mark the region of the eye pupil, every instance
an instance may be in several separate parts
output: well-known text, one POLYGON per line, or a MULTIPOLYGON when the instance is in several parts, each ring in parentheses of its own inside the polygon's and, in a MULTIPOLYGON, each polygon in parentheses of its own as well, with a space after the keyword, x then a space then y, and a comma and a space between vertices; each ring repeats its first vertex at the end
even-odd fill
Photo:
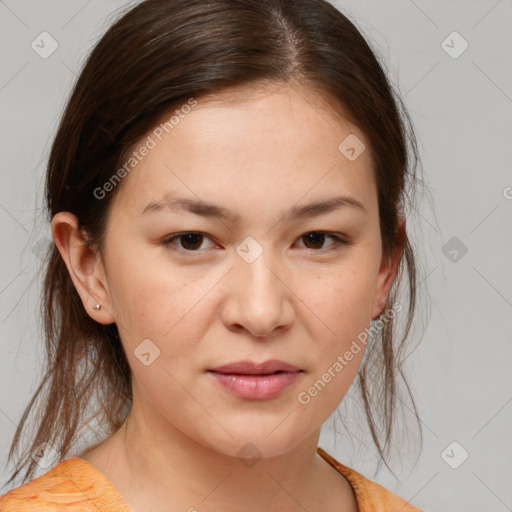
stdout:
POLYGON ((183 244, 182 242, 182 245, 185 249, 192 250, 196 249, 201 246, 202 239, 201 241, 202 234, 193 233, 189 233, 191 234, 184 234, 180 236, 180 239, 187 239, 187 242, 183 244), (197 242, 198 237, 199 238, 199 242, 197 242), (191 245, 193 246, 191 248, 190 245, 191 245), (188 243, 189 246, 187 246, 188 243))
MULTIPOLYGON (((313 244, 318 243, 316 244, 320 243, 320 248, 324 243, 325 239, 325 235, 324 233, 316 232, 315 232, 307 234, 304 238, 309 241, 307 242, 312 242, 313 244)), ((318 247, 313 247, 316 248, 318 247)))

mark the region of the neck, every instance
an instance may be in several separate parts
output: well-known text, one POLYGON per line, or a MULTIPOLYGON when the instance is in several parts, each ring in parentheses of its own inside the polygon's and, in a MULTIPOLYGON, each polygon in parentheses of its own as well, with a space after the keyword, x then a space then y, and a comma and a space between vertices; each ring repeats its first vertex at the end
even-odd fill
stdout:
POLYGON ((132 492, 138 487, 138 493, 154 497, 156 503, 173 504, 171 510, 206 511, 210 510, 261 512, 261 510, 287 512, 317 509, 320 467, 324 462, 316 453, 319 431, 304 440, 292 450, 278 457, 264 458, 240 458, 226 455, 193 440, 175 428, 169 427, 164 431, 149 429, 147 424, 140 416, 131 415, 120 431, 126 465, 129 469, 132 492))
POLYGON ((217 510, 232 512, 243 510, 247 512, 300 512, 325 509, 357 510, 356 500, 349 483, 316 452, 320 433, 320 427, 291 449, 277 456, 251 459, 229 455, 188 436, 167 421, 153 409, 148 410, 135 399, 129 416, 120 429, 103 443, 83 457, 102 471, 123 496, 133 512, 174 510, 210 512, 217 510))

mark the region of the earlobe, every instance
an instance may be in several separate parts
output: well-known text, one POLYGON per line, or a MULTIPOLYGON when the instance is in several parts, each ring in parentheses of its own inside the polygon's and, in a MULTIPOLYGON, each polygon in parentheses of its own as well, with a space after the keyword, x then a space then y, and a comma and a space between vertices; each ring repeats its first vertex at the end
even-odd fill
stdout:
POLYGON ((115 321, 110 309, 110 300, 107 283, 102 268, 100 256, 96 249, 88 244, 78 226, 78 218, 70 212, 58 212, 52 219, 51 226, 53 238, 61 256, 67 267, 69 274, 87 312, 92 319, 103 324, 109 324, 115 321))

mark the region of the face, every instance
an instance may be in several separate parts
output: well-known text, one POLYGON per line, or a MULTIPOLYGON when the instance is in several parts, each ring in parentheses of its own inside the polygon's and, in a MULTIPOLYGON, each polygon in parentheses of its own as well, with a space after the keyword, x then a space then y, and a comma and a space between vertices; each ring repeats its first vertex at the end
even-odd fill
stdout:
MULTIPOLYGON (((200 99, 167 131, 153 131, 140 143, 151 147, 123 180, 112 202, 106 230, 102 264, 105 280, 105 305, 116 322, 133 375, 135 411, 220 452, 234 456, 248 443, 255 445, 264 458, 284 453, 315 432, 341 402, 356 374, 365 351, 362 342, 349 359, 343 356, 379 313, 378 300, 385 298, 386 276, 382 262, 377 193, 368 142, 355 124, 328 114, 329 107, 315 93, 284 86, 271 92, 246 89, 200 99), (276 359, 296 368, 272 376, 237 376, 245 370, 228 370, 226 374, 211 372, 213 368, 241 361, 260 363, 276 359), (368 148, 352 160, 337 148, 352 133, 368 148), (331 207, 305 208, 326 201, 331 207)), ((259 371, 270 374, 278 367, 259 371)))

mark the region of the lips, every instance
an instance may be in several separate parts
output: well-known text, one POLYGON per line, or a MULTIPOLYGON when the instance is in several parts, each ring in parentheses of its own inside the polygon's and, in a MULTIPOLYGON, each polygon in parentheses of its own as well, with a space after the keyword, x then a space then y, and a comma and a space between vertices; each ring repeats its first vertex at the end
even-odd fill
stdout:
POLYGON ((231 394, 243 399, 258 400, 266 400, 274 398, 281 394, 284 390, 291 386, 297 381, 303 370, 296 366, 277 360, 272 360, 261 363, 256 363, 249 361, 240 361, 216 367, 212 369, 208 370, 214 379, 222 388, 231 394))
POLYGON ((209 370, 217 373, 247 375, 269 375, 278 372, 282 372, 293 373, 303 371, 298 367, 293 365, 279 360, 271 360, 261 363, 255 363, 251 361, 240 361, 216 367, 209 370))

